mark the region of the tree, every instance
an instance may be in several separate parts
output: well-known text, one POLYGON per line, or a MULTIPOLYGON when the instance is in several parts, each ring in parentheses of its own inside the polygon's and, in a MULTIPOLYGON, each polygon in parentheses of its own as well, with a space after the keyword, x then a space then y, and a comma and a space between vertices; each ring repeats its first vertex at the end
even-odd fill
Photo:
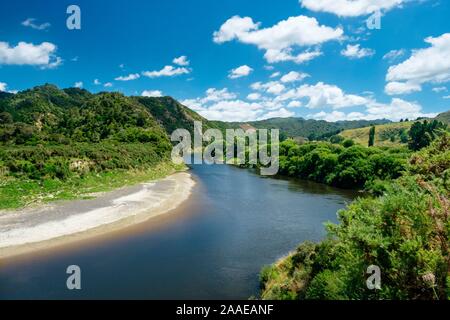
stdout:
POLYGON ((7 112, 1 112, 0 115, 0 124, 8 124, 13 123, 13 119, 11 114, 7 112))
POLYGON ((355 144, 353 140, 351 139, 345 139, 347 140, 343 141, 342 145, 346 148, 348 148, 354 145, 355 144))
POLYGON ((369 137, 368 146, 370 147, 374 146, 375 134, 375 126, 372 126, 370 129, 369 133, 369 137))
POLYGON ((338 144, 344 141, 345 138, 339 135, 335 135, 331 136, 329 140, 330 140, 330 142, 334 144, 338 144))
POLYGON ((421 149, 430 145, 432 141, 436 138, 440 131, 446 129, 446 125, 436 120, 429 122, 426 119, 423 123, 419 122, 415 122, 411 127, 409 134, 410 139, 409 144, 409 148, 416 151, 421 149))

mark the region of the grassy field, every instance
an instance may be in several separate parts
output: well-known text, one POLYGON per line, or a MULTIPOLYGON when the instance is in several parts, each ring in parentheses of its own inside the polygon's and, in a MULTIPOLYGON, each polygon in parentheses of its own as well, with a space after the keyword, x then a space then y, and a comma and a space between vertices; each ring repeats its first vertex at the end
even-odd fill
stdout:
MULTIPOLYGON (((415 122, 409 121, 411 122, 403 122, 384 124, 375 126, 375 146, 400 146, 405 144, 401 142, 400 136, 403 131, 407 133, 411 126, 415 122)), ((357 143, 366 146, 368 145, 370 127, 365 127, 363 128, 345 130, 339 134, 347 139, 352 139, 357 143)))
POLYGON ((96 194, 113 190, 124 186, 137 184, 143 182, 159 179, 178 171, 186 170, 184 165, 179 166, 175 165, 170 162, 163 162, 150 169, 142 170, 116 170, 108 172, 96 173, 89 174, 83 177, 74 177, 64 181, 56 179, 40 180, 26 180, 9 177, 0 181, 0 210, 5 209, 15 209, 60 200, 85 199, 95 197, 96 194))

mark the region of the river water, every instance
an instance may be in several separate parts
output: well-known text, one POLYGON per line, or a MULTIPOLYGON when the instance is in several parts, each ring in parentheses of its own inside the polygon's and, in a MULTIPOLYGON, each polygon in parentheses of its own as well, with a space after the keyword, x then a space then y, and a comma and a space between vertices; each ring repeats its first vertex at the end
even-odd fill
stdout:
POLYGON ((294 249, 304 240, 318 241, 325 236, 324 221, 336 222, 336 211, 342 208, 356 196, 354 192, 296 179, 262 177, 248 170, 222 165, 197 165, 191 171, 197 183, 189 200, 172 212, 124 230, 57 248, 0 262, 0 299, 237 299, 245 299, 258 294, 258 273, 263 266, 272 263, 294 249), (69 265, 78 265, 81 269, 81 290, 68 290, 66 286, 66 270, 69 265))

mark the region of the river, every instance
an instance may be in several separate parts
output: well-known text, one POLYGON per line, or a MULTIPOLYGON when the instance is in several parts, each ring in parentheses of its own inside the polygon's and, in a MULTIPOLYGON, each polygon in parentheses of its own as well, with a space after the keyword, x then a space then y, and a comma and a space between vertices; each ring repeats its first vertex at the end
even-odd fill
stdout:
POLYGON ((355 192, 295 179, 262 177, 248 170, 222 165, 196 165, 191 171, 197 183, 189 200, 168 214, 154 218, 144 223, 116 232, 57 248, 0 261, 0 299, 245 299, 258 294, 258 273, 263 266, 272 263, 296 248, 304 240, 318 241, 325 236, 324 221, 337 222, 336 211, 342 208, 356 196, 355 192), (66 268, 70 265, 78 265, 81 269, 81 290, 68 290, 66 286, 66 268))

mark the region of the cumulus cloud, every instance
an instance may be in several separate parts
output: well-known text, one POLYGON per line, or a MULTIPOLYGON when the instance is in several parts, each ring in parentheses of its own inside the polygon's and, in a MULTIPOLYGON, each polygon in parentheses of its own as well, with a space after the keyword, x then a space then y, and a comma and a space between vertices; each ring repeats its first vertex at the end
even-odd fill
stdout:
POLYGON ((393 81, 395 82, 390 82, 385 86, 385 90, 386 94, 391 95, 395 95, 406 94, 418 91, 421 91, 421 86, 417 84, 408 82, 397 82, 393 81))
POLYGON ((190 70, 184 67, 174 67, 170 65, 166 65, 163 69, 156 71, 146 71, 142 72, 142 76, 143 75, 150 78, 163 77, 170 77, 185 74, 189 74, 190 70))
POLYGON ((102 84, 99 79, 95 79, 94 82, 95 85, 101 85, 102 84))
POLYGON ((236 79, 242 77, 248 76, 253 70, 252 68, 246 65, 243 65, 241 66, 231 70, 228 76, 231 79, 236 79))
POLYGON ((0 82, 0 92, 4 92, 16 94, 19 91, 15 90, 8 90, 7 87, 8 87, 7 83, 3 82, 0 82))
POLYGON ((141 77, 140 76, 138 73, 134 73, 136 74, 130 74, 126 76, 120 76, 115 78, 116 81, 128 81, 135 80, 141 77))
POLYGON ((177 58, 174 58, 172 62, 177 65, 182 66, 188 66, 190 63, 190 61, 188 61, 187 56, 181 56, 177 58))
POLYGON ((83 82, 79 81, 80 82, 75 82, 74 87, 77 88, 82 88, 83 86, 83 82))
POLYGON ((309 75, 305 73, 301 73, 294 71, 292 71, 288 73, 281 77, 281 82, 286 83, 300 81, 308 77, 309 77, 309 75))
POLYGON ((144 90, 141 94, 141 96, 146 97, 162 97, 163 95, 162 91, 158 90, 144 90))
POLYGON ((114 85, 110 82, 108 82, 104 84, 104 87, 107 88, 111 87, 114 85))
POLYGON ((306 116, 318 120, 324 120, 332 122, 346 120, 364 120, 387 119, 395 121, 406 118, 413 119, 420 117, 435 117, 437 113, 423 113, 420 105, 414 102, 407 101, 397 98, 393 98, 390 103, 387 104, 374 101, 370 101, 367 106, 365 112, 354 112, 346 113, 338 111, 326 112, 324 111, 306 116))
POLYGON ((247 99, 250 100, 254 101, 257 100, 261 99, 261 94, 259 93, 250 93, 249 95, 248 93, 247 99))
POLYGON ((294 53, 293 50, 299 47, 309 47, 321 44, 328 41, 340 39, 343 35, 343 31, 341 27, 333 28, 319 24, 315 18, 304 16, 290 17, 286 20, 282 20, 273 26, 268 28, 260 28, 260 23, 256 23, 249 17, 234 16, 226 21, 219 30, 214 32, 213 37, 214 42, 218 43, 222 43, 234 40, 247 44, 255 45, 260 49, 265 51, 265 59, 270 63, 285 61, 293 61, 297 63, 306 62, 322 54, 318 49, 310 50, 300 53, 294 53))
POLYGON ((368 98, 357 95, 345 93, 342 89, 335 85, 326 84, 322 82, 318 82, 317 84, 313 85, 306 84, 290 90, 283 94, 277 97, 278 100, 307 99, 308 101, 305 107, 309 108, 330 107, 335 109, 339 108, 361 106, 366 104, 370 101, 368 98))
POLYGON ((306 8, 313 11, 331 13, 343 17, 353 17, 367 15, 377 11, 387 11, 400 6, 407 1, 405 0, 300 0, 301 5, 306 8))
POLYGON ((58 66, 62 63, 62 59, 55 55, 57 49, 56 45, 48 42, 44 42, 38 45, 35 45, 31 43, 20 42, 15 46, 11 46, 6 42, 0 42, 0 64, 9 65, 28 65, 39 66, 42 68, 54 68, 58 66))
POLYGON ((303 106, 302 105, 302 103, 301 102, 297 100, 292 100, 294 101, 290 101, 287 106, 287 107, 291 108, 295 108, 303 106))
POLYGON ((29 18, 27 19, 21 23, 24 26, 32 28, 38 30, 44 30, 48 29, 51 25, 50 23, 45 23, 37 24, 35 23, 36 19, 32 18, 29 18))
POLYGON ((434 117, 438 114, 434 113, 423 113, 422 108, 418 103, 406 101, 398 98, 393 98, 389 104, 386 104, 375 102, 370 103, 367 107, 367 119, 382 119, 384 118, 396 121, 398 121, 403 118, 414 119, 420 117, 434 117))
POLYGON ((408 59, 399 64, 389 67, 386 77, 387 82, 400 82, 407 83, 410 85, 420 86, 425 83, 442 83, 450 81, 450 32, 437 37, 428 37, 424 41, 430 45, 429 48, 414 50, 408 59))
POLYGON ((279 94, 285 90, 286 88, 284 85, 277 81, 272 81, 265 83, 259 82, 253 83, 250 87, 254 90, 261 91, 265 91, 272 94, 279 94))
POLYGON ((204 117, 210 120, 235 121, 244 121, 259 120, 274 117, 287 117, 295 115, 281 104, 275 102, 271 99, 262 97, 259 93, 250 94, 247 98, 250 102, 238 99, 236 94, 229 92, 226 88, 219 90, 214 88, 210 88, 206 92, 204 97, 183 100, 181 103, 196 111, 204 117))
POLYGON ((341 51, 341 55, 342 55, 351 59, 359 59, 365 57, 371 56, 375 54, 375 52, 373 49, 365 48, 361 48, 359 43, 354 45, 348 44, 346 48, 341 51))

